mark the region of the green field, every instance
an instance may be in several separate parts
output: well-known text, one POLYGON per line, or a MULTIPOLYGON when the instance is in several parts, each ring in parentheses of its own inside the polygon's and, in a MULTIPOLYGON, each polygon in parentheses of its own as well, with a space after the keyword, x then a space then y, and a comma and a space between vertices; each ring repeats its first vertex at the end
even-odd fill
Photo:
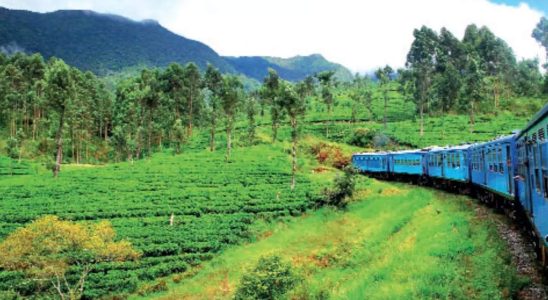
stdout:
POLYGON ((357 194, 347 212, 339 212, 326 208, 294 219, 272 223, 260 223, 256 225, 257 241, 228 249, 212 260, 184 275, 163 279, 168 282, 169 291, 144 297, 136 296, 130 299, 231 299, 243 273, 252 267, 260 257, 267 255, 278 255, 293 265, 303 280, 286 298, 291 299, 499 299, 508 298, 524 281, 516 276, 503 242, 498 238, 493 218, 481 219, 473 212, 476 204, 466 197, 450 195, 428 189, 392 183, 384 183, 361 177, 357 194))

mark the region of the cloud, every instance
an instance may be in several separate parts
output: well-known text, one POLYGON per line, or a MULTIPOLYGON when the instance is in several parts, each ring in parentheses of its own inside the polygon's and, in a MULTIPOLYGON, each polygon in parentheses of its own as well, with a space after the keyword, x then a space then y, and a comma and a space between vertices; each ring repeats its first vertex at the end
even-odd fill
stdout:
POLYGON ((119 14, 135 19, 155 19, 170 30, 189 38, 204 42, 221 54, 234 56, 249 55, 291 56, 321 53, 328 59, 342 64, 354 71, 366 71, 387 64, 397 68, 404 65, 407 52, 413 39, 413 29, 426 25, 438 31, 444 26, 461 39, 467 25, 473 23, 487 26, 498 36, 504 39, 513 49, 518 58, 544 58, 544 52, 531 36, 531 32, 543 14, 522 3, 518 7, 492 3, 486 0, 338 0, 234 0, 132 1, 128 0, 114 1, 103 0, 63 1, 0 0, 0 5, 12 8, 21 8, 44 12, 59 9, 88 9, 102 12, 119 14))

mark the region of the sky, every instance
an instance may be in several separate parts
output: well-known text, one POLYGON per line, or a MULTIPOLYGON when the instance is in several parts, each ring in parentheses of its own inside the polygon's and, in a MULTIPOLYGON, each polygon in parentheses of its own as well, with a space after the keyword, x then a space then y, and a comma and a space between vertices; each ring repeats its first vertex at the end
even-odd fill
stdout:
POLYGON ((413 40, 413 30, 425 25, 438 31, 444 26, 461 39, 467 25, 473 23, 479 26, 487 26, 510 45, 518 58, 537 58, 545 62, 545 51, 530 35, 542 16, 548 15, 548 0, 367 0, 163 0, 0 0, 0 6, 15 9, 23 9, 40 12, 48 12, 60 9, 84 9, 121 15, 135 20, 154 19, 171 31, 207 44, 220 54, 227 56, 273 56, 286 57, 319 53, 331 61, 342 64, 354 72, 367 72, 387 64, 395 68, 403 67, 407 53, 413 40))

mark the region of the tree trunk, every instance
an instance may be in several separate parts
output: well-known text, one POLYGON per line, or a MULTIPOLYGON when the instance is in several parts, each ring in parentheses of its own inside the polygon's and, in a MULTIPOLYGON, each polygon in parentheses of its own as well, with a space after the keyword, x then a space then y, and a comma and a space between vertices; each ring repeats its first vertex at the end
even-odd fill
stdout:
POLYGON ((213 152, 215 151, 215 137, 216 125, 215 120, 212 120, 212 122, 210 132, 210 151, 213 152))
POLYGON ((192 126, 193 116, 193 99, 192 95, 191 95, 189 103, 189 118, 188 133, 189 139, 192 135, 192 130, 193 124, 192 126))
POLYGON ((474 126, 475 122, 474 115, 474 101, 471 101, 470 104, 470 132, 473 133, 474 131, 474 126))
POLYGON ((383 119, 384 126, 385 131, 387 128, 387 112, 388 94, 385 86, 384 88, 385 90, 383 91, 384 95, 384 121, 383 119))
POLYGON ((273 121, 272 126, 272 141, 273 143, 276 142, 277 138, 277 135, 278 125, 279 127, 278 123, 273 121))
POLYGON ((422 137, 424 134, 424 120, 423 116, 424 112, 424 105, 423 101, 421 101, 420 106, 420 136, 422 137))
POLYGON ((58 173, 60 172, 63 151, 62 144, 63 143, 62 134, 64 123, 64 116, 65 112, 64 107, 61 112, 60 117, 59 127, 56 136, 57 152, 55 165, 53 171, 53 175, 54 177, 58 177, 58 173))
POLYGON ((495 112, 498 107, 499 101, 499 82, 497 78, 495 78, 493 93, 494 91, 494 104, 495 112))
POLYGON ((232 147, 231 142, 231 136, 232 126, 231 121, 228 121, 226 130, 227 136, 227 146, 226 161, 227 162, 230 160, 231 148, 232 147))
POLYGON ((292 169, 291 186, 291 190, 294 190, 296 183, 296 178, 295 178, 297 167, 297 121, 296 117, 291 118, 292 134, 292 169))

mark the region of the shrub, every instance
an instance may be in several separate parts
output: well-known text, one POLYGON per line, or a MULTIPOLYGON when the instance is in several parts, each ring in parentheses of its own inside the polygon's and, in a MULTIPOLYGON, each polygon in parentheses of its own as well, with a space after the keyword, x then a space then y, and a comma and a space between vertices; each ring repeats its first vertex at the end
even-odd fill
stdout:
POLYGON ((371 146, 372 144, 373 139, 376 135, 376 131, 368 129, 369 128, 357 128, 349 138, 347 142, 348 143, 352 145, 360 147, 364 147, 371 146))
POLYGON ((152 284, 146 284, 141 287, 137 293, 141 296, 149 295, 149 294, 161 292, 169 290, 168 289, 167 282, 164 280, 160 280, 159 282, 152 284))
POLYGON ((292 266, 288 263, 284 263, 279 256, 269 256, 260 258, 255 268, 246 274, 243 275, 240 284, 235 293, 235 299, 279 299, 290 290, 296 286, 301 278, 292 270, 292 266))
POLYGON ((333 206, 337 208, 342 209, 346 208, 348 203, 348 199, 353 195, 355 187, 355 177, 356 171, 352 166, 348 166, 343 170, 345 174, 337 176, 334 181, 334 186, 330 189, 324 190, 325 198, 321 200, 320 205, 328 205, 333 206))

